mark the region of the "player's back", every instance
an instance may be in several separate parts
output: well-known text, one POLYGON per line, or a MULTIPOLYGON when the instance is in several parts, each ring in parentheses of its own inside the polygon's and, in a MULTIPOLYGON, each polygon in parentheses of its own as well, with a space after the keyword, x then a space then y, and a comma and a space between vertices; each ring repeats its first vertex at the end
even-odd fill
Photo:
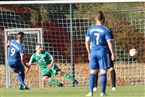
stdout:
POLYGON ((9 49, 8 56, 8 60, 14 60, 12 61, 16 60, 14 61, 20 60, 20 54, 24 54, 24 50, 21 44, 15 40, 11 40, 10 42, 9 40, 9 46, 10 44, 9 49))
POLYGON ((107 39, 111 38, 108 36, 108 33, 110 33, 110 31, 107 27, 100 25, 94 25, 90 27, 87 32, 87 36, 89 36, 92 43, 92 49, 97 49, 108 48, 108 46, 107 39))

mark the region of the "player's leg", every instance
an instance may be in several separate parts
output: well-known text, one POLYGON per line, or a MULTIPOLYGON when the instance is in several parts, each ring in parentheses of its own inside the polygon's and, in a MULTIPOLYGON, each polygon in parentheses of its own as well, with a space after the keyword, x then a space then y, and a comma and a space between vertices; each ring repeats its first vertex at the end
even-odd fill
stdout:
POLYGON ((112 85, 112 90, 115 91, 116 89, 116 73, 114 67, 114 61, 111 60, 111 53, 109 51, 110 59, 110 64, 109 69, 111 77, 112 85))
POLYGON ((101 96, 105 95, 106 94, 106 90, 107 76, 107 70, 109 67, 110 63, 110 59, 109 52, 106 50, 100 50, 100 53, 98 57, 99 57, 99 62, 98 60, 99 64, 101 77, 100 77, 101 91, 101 96))
MULTIPOLYGON (((22 79, 23 83, 26 83, 24 82, 25 78, 25 70, 23 64, 22 65, 21 61, 17 61, 16 63, 17 67, 17 71, 18 71, 22 79)), ((20 83, 20 85, 19 89, 22 90, 29 90, 29 88, 25 85, 27 84, 24 85, 20 83)), ((20 80, 20 79, 19 78, 19 80, 20 80)))
POLYGON ((50 83, 54 85, 59 87, 63 87, 63 84, 51 78, 49 79, 49 83, 50 83))
POLYGON ((90 63, 90 69, 89 82, 89 88, 90 92, 85 96, 93 96, 93 90, 95 82, 96 73, 98 72, 99 66, 98 62, 97 61, 95 53, 96 55, 96 53, 92 51, 91 50, 90 63))
POLYGON ((112 90, 115 91, 116 89, 116 74, 114 68, 115 67, 113 67, 109 68, 109 69, 111 77, 112 85, 112 90))
POLYGON ((29 89, 24 82, 24 81, 23 77, 22 77, 20 72, 15 71, 15 73, 20 83, 20 85, 19 89, 22 90, 29 90, 29 89))
POLYGON ((55 80, 51 78, 50 78, 49 77, 45 75, 45 76, 42 77, 43 81, 45 82, 49 81, 48 82, 48 83, 52 84, 56 86, 59 86, 61 84, 55 80), (50 79, 48 80, 48 78, 50 79))
POLYGON ((15 73, 19 81, 23 88, 24 86, 25 88, 25 84, 22 77, 20 73, 16 71, 15 73))
POLYGON ((48 80, 48 83, 52 84, 56 86, 62 87, 63 85, 63 84, 51 78, 50 79, 51 75, 51 71, 46 68, 47 69, 43 69, 42 71, 42 75, 43 77, 42 78, 44 82, 47 82, 48 80), (48 79, 49 77, 49 80, 48 79))
MULTIPOLYGON (((22 78, 23 82, 24 82, 25 77, 25 73, 23 72, 20 73, 20 74, 22 78)), ((23 85, 21 84, 20 83, 19 89, 22 90, 23 89, 23 85)))
POLYGON ((53 64, 51 71, 52 69, 52 73, 54 76, 58 74, 59 75, 63 76, 64 78, 69 79, 69 80, 75 82, 73 83, 77 85, 78 83, 78 82, 75 78, 68 74, 63 72, 59 69, 57 65, 53 64))
POLYGON ((23 81, 25 81, 25 72, 23 71, 20 73, 23 81))
POLYGON ((94 86, 93 91, 96 91, 97 90, 98 82, 98 73, 97 71, 95 78, 95 82, 94 86))
POLYGON ((100 81, 101 87, 101 95, 102 97, 105 93, 106 95, 106 89, 107 77, 107 70, 105 70, 101 69, 100 71, 101 77, 100 81))
POLYGON ((19 68, 16 64, 15 62, 9 61, 8 60, 8 64, 15 74, 17 76, 18 80, 23 87, 25 87, 25 83, 24 83, 23 79, 19 70, 19 68))
POLYGON ((89 88, 90 92, 85 96, 93 96, 93 90, 95 82, 95 78, 97 71, 98 70, 90 70, 89 81, 89 88))
MULTIPOLYGON (((22 79, 24 83, 25 77, 25 71, 23 66, 20 62, 21 65, 19 67, 20 74, 22 78, 22 79)), ((19 89, 22 90, 24 89, 22 84, 21 83, 19 89)), ((28 87, 27 86, 27 88, 28 88, 28 87)))
POLYGON ((68 74, 63 72, 60 70, 59 71, 58 69, 57 74, 62 76, 67 79, 71 81, 73 81, 73 83, 77 85, 79 82, 72 76, 68 74))

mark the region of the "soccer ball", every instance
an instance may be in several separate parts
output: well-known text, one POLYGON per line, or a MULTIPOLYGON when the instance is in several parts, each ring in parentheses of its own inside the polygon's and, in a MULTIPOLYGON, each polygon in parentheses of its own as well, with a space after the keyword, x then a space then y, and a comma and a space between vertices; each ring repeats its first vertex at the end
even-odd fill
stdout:
POLYGON ((136 56, 138 52, 136 49, 130 49, 129 54, 131 56, 136 56))

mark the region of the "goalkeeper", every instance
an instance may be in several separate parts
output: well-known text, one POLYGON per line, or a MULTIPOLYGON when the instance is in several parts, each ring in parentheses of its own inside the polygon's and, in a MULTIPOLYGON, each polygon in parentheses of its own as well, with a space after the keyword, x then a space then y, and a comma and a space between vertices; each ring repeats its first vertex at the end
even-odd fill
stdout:
MULTIPOLYGON (((50 79, 51 75, 57 76, 55 75, 60 75, 67 79, 71 80, 76 86, 78 83, 78 81, 73 77, 68 74, 67 74, 63 72, 58 68, 56 64, 54 64, 54 60, 53 56, 48 53, 49 52, 43 51, 42 52, 41 44, 36 44, 35 51, 36 49, 36 53, 34 53, 31 57, 30 62, 29 60, 29 65, 31 68, 32 64, 36 63, 40 66, 42 73, 43 78, 42 76, 42 78, 44 82, 48 82, 47 81, 51 84, 55 85, 59 87, 63 87, 63 84, 58 82, 58 81, 55 80, 51 78, 50 79), (48 79, 49 77, 49 81, 48 79)), ((26 73, 27 73, 30 68, 28 69, 27 69, 26 73)))

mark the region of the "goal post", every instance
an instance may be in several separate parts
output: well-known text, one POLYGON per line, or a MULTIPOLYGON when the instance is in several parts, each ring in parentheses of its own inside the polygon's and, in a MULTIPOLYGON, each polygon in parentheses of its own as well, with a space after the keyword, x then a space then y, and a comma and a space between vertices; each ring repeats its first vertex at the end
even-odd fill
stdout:
MULTIPOLYGON (((42 36, 42 28, 13 28, 11 29, 4 29, 5 35, 4 34, 5 38, 5 60, 6 68, 5 66, 6 70, 6 87, 8 88, 12 86, 13 86, 11 79, 12 81, 12 72, 7 63, 9 62, 7 62, 8 56, 7 57, 8 53, 8 50, 6 44, 7 46, 8 41, 13 40, 11 39, 16 39, 16 34, 21 31, 25 34, 24 40, 23 42, 23 46, 25 50, 25 60, 28 60, 26 61, 27 63, 30 57, 33 53, 35 48, 35 44, 38 43, 42 44, 43 43, 42 36)), ((39 72, 38 76, 39 80, 39 87, 42 87, 43 85, 43 81, 42 83, 40 69, 39 67, 39 72)), ((42 47, 43 49, 43 44, 42 47)))

